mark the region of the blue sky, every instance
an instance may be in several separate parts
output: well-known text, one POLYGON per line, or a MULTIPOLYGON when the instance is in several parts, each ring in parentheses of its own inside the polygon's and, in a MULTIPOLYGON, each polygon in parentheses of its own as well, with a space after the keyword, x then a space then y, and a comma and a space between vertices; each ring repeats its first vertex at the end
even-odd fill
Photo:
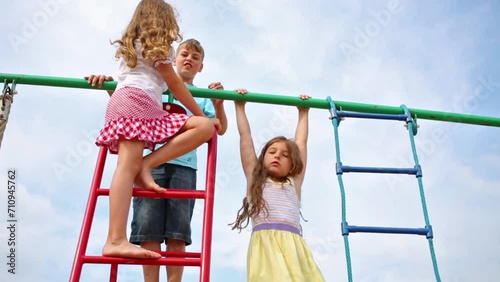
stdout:
MULTIPOLYGON (((171 1, 179 11, 181 28, 185 38, 198 38, 206 49, 205 67, 194 83, 203 88, 213 81, 221 81, 227 89, 245 87, 253 92, 286 95, 305 93, 322 99, 330 95, 335 100, 398 106, 492 116, 499 116, 500 96, 499 36, 496 21, 500 13, 500 4, 495 1, 355 1, 235 0, 171 1)), ((18 169, 18 274, 8 275, 5 263, 0 264, 0 281, 67 281, 72 263, 98 150, 93 143, 102 122, 108 97, 104 91, 19 85, 0 152, 0 181, 5 182, 7 168, 18 169), (69 168, 64 173, 55 169, 62 166, 69 168)), ((436 253, 442 282, 493 281, 500 276, 500 227, 498 223, 500 188, 500 129, 496 128, 421 120, 417 140, 430 219, 434 229, 436 253)), ((0 41, 0 72, 69 77, 81 77, 93 73, 116 75, 117 66, 109 40, 119 37, 129 20, 138 1, 56 0, 4 3, 0 27, 4 40, 0 41)), ((346 261, 340 227, 341 216, 339 187, 334 174, 335 157, 333 131, 327 110, 310 110, 310 154, 303 194, 304 235, 327 281, 346 281, 346 261)), ((219 141, 217 192, 215 202, 212 281, 245 281, 246 251, 251 231, 234 232, 227 226, 234 218, 244 195, 245 181, 239 164, 233 102, 227 100, 225 104, 230 123, 228 131, 219 141)), ((417 184, 414 177, 349 174, 344 176, 347 195, 347 216, 350 224, 383 226, 420 227, 424 225, 417 184)), ((414 236, 351 234, 350 239, 354 279, 359 282, 434 281, 427 240, 414 236)), ((400 122, 345 120, 340 127, 341 156, 345 165, 396 166, 407 164, 410 155, 408 135, 400 122)), ((249 103, 248 112, 258 150, 271 135, 293 135, 296 119, 295 108, 249 103), (268 122, 274 118, 280 121, 281 128, 270 127, 268 122)), ((89 245, 89 254, 99 254, 107 232, 107 198, 99 200, 89 245)), ((85 265, 81 281, 101 281, 108 278, 108 266, 85 265)), ((202 201, 197 203, 193 224, 193 245, 189 250, 198 252, 200 245, 202 201)), ((140 266, 121 266, 119 281, 140 281, 142 274, 140 266)), ((117 157, 109 155, 102 186, 109 185, 117 157)), ((199 187, 203 188, 206 148, 199 149, 199 187)), ((188 268, 183 281, 199 281, 197 268, 188 268)), ((0 255, 7 256, 6 233, 0 234, 0 255)), ((2 188, 0 210, 5 211, 7 194, 2 188)), ((0 218, 6 225, 6 214, 2 211, 0 218)))

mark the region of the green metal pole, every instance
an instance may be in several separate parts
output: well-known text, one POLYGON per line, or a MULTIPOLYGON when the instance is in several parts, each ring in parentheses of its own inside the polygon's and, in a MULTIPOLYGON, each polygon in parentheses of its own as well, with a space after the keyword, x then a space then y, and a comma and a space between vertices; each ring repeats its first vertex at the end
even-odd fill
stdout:
MULTIPOLYGON (((283 105, 292 106, 299 106, 322 109, 329 109, 329 103, 324 99, 313 98, 303 101, 294 96, 285 96, 272 94, 248 93, 245 95, 241 95, 233 91, 197 88, 191 90, 194 97, 216 98, 237 101, 244 101, 258 103, 283 105)), ((102 88, 91 87, 84 78, 74 78, 43 76, 0 73, 0 81, 6 81, 9 83, 15 80, 17 85, 18 84, 73 88, 104 90, 114 90, 116 87, 116 82, 105 82, 102 88)), ((471 115, 455 113, 409 108, 412 114, 419 119, 421 119, 469 124, 498 127, 500 127, 500 117, 494 117, 471 115)), ((389 114, 404 114, 403 110, 398 106, 389 106, 370 104, 340 101, 333 101, 339 110, 368 113, 389 114)), ((165 94, 169 94, 168 90, 165 94)))

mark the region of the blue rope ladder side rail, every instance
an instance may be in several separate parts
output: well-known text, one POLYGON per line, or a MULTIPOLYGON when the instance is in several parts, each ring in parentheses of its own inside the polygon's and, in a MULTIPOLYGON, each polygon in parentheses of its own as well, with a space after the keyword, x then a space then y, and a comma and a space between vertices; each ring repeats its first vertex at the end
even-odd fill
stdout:
POLYGON ((433 242, 433 233, 432 226, 429 219, 422 179, 422 173, 417 154, 414 137, 418 133, 417 117, 413 118, 409 110, 405 105, 401 105, 404 114, 393 115, 350 112, 345 112, 340 108, 338 109, 329 95, 327 98, 330 106, 331 121, 333 125, 334 133, 336 157, 336 172, 340 190, 341 202, 341 211, 342 215, 341 230, 344 241, 348 276, 348 281, 352 282, 353 280, 351 260, 348 237, 349 233, 379 233, 425 235, 428 241, 435 277, 437 282, 441 282, 433 242), (424 216, 425 224, 425 228, 374 227, 370 226, 361 226, 349 225, 347 221, 346 208, 346 201, 345 190, 342 175, 349 172, 366 173, 381 173, 404 174, 415 175, 418 181, 421 202, 424 216), (413 168, 390 168, 362 167, 344 166, 341 161, 340 152, 340 146, 338 130, 340 123, 345 117, 356 118, 391 120, 404 121, 409 133, 411 148, 415 165, 413 168))

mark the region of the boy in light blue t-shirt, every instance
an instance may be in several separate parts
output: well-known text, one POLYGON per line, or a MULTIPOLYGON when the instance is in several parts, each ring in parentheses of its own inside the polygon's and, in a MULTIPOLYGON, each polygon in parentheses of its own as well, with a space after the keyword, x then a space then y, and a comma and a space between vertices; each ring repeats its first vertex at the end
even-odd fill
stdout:
MULTIPOLYGON (((130 241, 135 244, 140 244, 142 248, 159 251, 163 242, 167 244, 167 251, 184 252, 186 247, 191 244, 191 220, 196 199, 173 199, 133 198, 133 215, 130 241)), ((152 170, 153 179, 162 187, 196 190, 197 177, 197 152, 194 150, 184 155, 152 170)), ((178 76, 182 79, 188 88, 194 88, 193 79, 203 69, 204 49, 196 39, 190 39, 181 43, 177 49, 175 61, 174 61, 178 76)), ((227 129, 227 120, 222 100, 195 97, 196 101, 207 117, 219 119, 221 126, 217 133, 222 136, 227 129)), ((159 265, 143 265, 145 282, 159 280, 159 265)), ((168 281, 181 281, 183 272, 183 266, 167 266, 167 273, 168 281)), ((224 89, 220 82, 209 84, 208 88, 215 89, 224 89)), ((193 115, 178 100, 174 99, 173 103, 180 105, 185 109, 188 115, 193 115)), ((168 102, 168 97, 163 94, 163 102, 168 102)), ((145 150, 146 155, 150 150, 145 150)))

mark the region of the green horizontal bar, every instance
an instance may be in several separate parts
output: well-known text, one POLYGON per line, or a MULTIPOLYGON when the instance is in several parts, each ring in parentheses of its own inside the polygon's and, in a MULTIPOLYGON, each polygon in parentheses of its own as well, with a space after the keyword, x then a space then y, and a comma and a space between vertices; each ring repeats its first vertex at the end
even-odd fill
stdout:
MULTIPOLYGON (((285 96, 272 94, 248 93, 245 95, 241 95, 233 91, 223 90, 215 90, 200 88, 190 89, 194 97, 217 98, 227 100, 253 102, 258 103, 308 107, 310 108, 329 109, 329 103, 324 99, 313 98, 304 101, 295 96, 285 96)), ((32 85, 101 90, 115 90, 117 81, 105 82, 102 88, 91 87, 84 78, 74 78, 43 76, 0 73, 0 81, 11 83, 15 81, 16 84, 32 85)), ((419 119, 440 121, 478 125, 500 127, 500 117, 495 117, 481 116, 419 109, 409 108, 410 112, 419 119)), ((398 106, 389 106, 340 101, 333 101, 339 110, 368 113, 383 114, 404 114, 403 110, 398 106)), ((165 94, 169 94, 168 90, 165 94)))

